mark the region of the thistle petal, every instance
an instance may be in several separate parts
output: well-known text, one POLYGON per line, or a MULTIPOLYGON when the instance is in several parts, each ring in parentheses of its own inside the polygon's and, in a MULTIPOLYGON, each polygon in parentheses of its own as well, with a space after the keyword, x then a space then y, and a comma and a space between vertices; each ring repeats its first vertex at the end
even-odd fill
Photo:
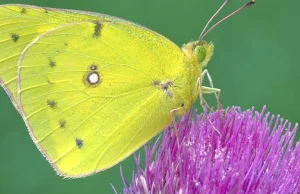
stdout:
POLYGON ((176 133, 168 127, 165 131, 161 142, 157 141, 153 146, 149 145, 145 147, 146 161, 144 170, 141 166, 139 156, 136 160, 137 170, 134 174, 132 182, 128 187, 124 179, 125 187, 122 192, 127 194, 138 193, 161 194, 184 193, 277 193, 300 193, 300 145, 299 141, 294 147, 294 140, 298 127, 298 123, 292 128, 290 123, 279 116, 275 117, 269 113, 265 113, 265 106, 260 113, 254 111, 254 108, 243 112, 237 106, 226 110, 219 110, 215 112, 205 114, 197 115, 196 112, 188 114, 180 119, 177 123, 180 141, 178 145, 176 133), (221 136, 217 134, 214 127, 221 132, 221 136))

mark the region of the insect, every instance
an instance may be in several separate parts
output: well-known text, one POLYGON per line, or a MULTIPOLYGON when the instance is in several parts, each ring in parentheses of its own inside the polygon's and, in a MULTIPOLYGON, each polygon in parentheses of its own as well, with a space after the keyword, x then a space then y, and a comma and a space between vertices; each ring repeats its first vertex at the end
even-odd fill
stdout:
POLYGON ((224 6, 230 1, 226 0, 220 8, 209 21, 200 36, 199 40, 187 43, 181 49, 176 45, 161 35, 146 28, 125 20, 106 15, 81 11, 46 8, 16 4, 0 5, 0 18, 2 22, 0 26, 0 83, 23 118, 33 141, 58 174, 67 177, 77 178, 87 176, 109 168, 119 163, 143 145, 173 121, 175 116, 184 114, 189 110, 199 95, 203 105, 205 101, 201 94, 221 92, 210 83, 210 87, 202 86, 202 81, 205 75, 211 80, 207 70, 202 70, 208 63, 213 53, 214 44, 203 40, 207 33, 226 19, 243 9, 255 3, 253 0, 215 24, 209 30, 205 31, 210 22, 224 6))

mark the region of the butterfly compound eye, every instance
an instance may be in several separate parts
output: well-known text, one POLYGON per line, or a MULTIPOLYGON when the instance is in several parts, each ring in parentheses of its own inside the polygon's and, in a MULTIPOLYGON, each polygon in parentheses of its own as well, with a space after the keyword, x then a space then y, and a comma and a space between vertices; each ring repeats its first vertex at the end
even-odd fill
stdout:
POLYGON ((195 47, 194 52, 197 58, 198 63, 199 63, 203 62, 206 57, 206 48, 204 46, 200 45, 199 45, 195 47))

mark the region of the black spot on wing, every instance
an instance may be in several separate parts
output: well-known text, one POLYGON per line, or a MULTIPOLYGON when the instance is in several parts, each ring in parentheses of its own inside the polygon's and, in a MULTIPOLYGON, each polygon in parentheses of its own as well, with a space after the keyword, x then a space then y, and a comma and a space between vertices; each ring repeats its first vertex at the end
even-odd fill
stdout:
POLYGON ((22 14, 25 14, 26 13, 26 9, 24 8, 22 8, 21 11, 22 14))
POLYGON ((102 25, 99 21, 95 21, 94 24, 95 22, 93 37, 96 38, 97 38, 101 35, 102 25))
POLYGON ((56 102, 52 100, 47 100, 47 104, 50 108, 55 109, 57 106, 57 102, 56 102))
POLYGON ((79 149, 81 149, 83 146, 83 140, 79 138, 76 138, 75 141, 76 144, 79 149))
POLYGON ((54 61, 50 58, 49 59, 49 66, 52 68, 56 66, 56 62, 54 61))
POLYGON ((168 97, 172 98, 173 96, 172 91, 171 93, 170 87, 174 85, 174 82, 169 80, 161 84, 162 89, 168 97))
POLYGON ((161 81, 157 80, 154 80, 153 83, 153 85, 158 86, 160 85, 161 81))
POLYGON ((63 129, 66 127, 66 121, 64 120, 60 120, 59 123, 60 128, 63 129))
POLYGON ((153 80, 153 85, 158 89, 163 91, 168 97, 172 98, 173 96, 172 92, 170 86, 171 88, 174 84, 175 83, 171 80, 168 80, 163 82, 159 80, 153 80))
POLYGON ((89 69, 93 71, 97 70, 97 65, 96 64, 92 64, 89 69))
POLYGON ((19 35, 15 33, 11 34, 11 37, 14 42, 17 42, 19 38, 19 35))

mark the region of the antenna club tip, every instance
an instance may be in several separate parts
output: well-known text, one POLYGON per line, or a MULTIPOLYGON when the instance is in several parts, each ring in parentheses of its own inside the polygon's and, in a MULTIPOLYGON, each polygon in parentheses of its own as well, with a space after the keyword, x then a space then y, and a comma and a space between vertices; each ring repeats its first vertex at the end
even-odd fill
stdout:
POLYGON ((247 4, 255 4, 256 2, 256 0, 252 0, 247 4))

